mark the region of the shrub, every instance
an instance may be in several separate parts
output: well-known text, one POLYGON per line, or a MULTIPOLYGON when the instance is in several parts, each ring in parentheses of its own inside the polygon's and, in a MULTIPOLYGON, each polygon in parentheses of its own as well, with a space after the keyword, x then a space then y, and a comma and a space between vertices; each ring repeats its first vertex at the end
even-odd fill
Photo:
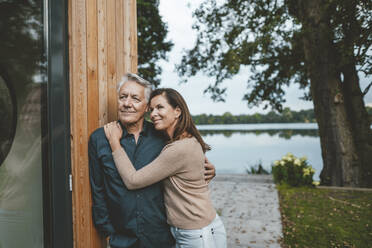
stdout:
POLYGON ((262 165, 262 161, 260 160, 259 162, 252 166, 248 167, 246 167, 246 171, 248 175, 249 174, 266 175, 271 174, 271 172, 265 169, 262 165))
POLYGON ((292 153, 288 153, 280 160, 276 160, 272 168, 272 172, 275 183, 281 184, 285 183, 292 186, 311 186, 313 182, 313 177, 315 170, 308 163, 306 157, 297 158, 292 153))

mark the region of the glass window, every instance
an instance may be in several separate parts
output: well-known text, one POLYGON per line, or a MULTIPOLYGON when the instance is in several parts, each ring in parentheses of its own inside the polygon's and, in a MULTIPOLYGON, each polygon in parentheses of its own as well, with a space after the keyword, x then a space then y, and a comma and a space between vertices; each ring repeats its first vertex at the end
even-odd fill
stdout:
POLYGON ((11 94, 15 91, 11 90, 11 85, 6 83, 4 79, 0 75, 0 114, 1 118, 0 127, 0 167, 9 152, 11 145, 13 141, 16 127, 16 107, 15 109, 16 103, 16 99, 14 94, 11 94))
POLYGON ((45 128, 46 110, 45 106, 46 98, 46 77, 44 39, 43 6, 44 2, 39 0, 20 1, 12 0, 1 0, 0 5, 0 31, 1 35, 0 44, 0 113, 2 118, 0 128, 0 248, 15 247, 19 248, 28 247, 43 248, 43 211, 42 182, 43 148, 45 128))

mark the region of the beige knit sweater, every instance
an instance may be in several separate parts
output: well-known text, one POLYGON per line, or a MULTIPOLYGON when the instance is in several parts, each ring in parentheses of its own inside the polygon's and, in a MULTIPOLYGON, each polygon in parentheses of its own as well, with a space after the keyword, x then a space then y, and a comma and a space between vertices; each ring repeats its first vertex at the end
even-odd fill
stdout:
POLYGON ((154 161, 137 171, 133 166, 126 153, 122 148, 114 151, 113 154, 114 161, 123 180, 128 189, 135 189, 142 188, 155 183, 164 179, 164 198, 166 209, 168 223, 173 226, 184 229, 199 229, 211 223, 216 216, 216 212, 210 200, 208 184, 204 181, 204 161, 205 157, 200 144, 194 137, 190 138, 186 138, 176 141, 165 146, 160 154, 154 161))

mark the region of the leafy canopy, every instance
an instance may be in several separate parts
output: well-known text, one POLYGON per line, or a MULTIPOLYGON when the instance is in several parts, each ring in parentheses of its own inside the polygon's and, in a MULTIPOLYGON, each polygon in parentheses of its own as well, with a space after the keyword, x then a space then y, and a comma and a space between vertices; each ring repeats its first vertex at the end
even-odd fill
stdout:
POLYGON ((169 41, 166 41, 166 37, 168 30, 166 23, 163 22, 159 13, 159 1, 155 0, 138 0, 137 2, 138 44, 138 74, 149 80, 157 86, 160 84, 160 80, 158 76, 161 74, 162 70, 157 63, 160 59, 167 59, 167 53, 171 50, 173 43, 169 41))
MULTIPOLYGON (((196 44, 192 49, 186 51, 181 62, 177 67, 179 75, 187 82, 187 77, 193 76, 200 71, 209 76, 215 78, 215 82, 209 86, 206 90, 215 101, 224 101, 226 88, 221 86, 221 82, 226 79, 231 78, 239 72, 242 66, 248 66, 252 73, 248 80, 248 89, 243 99, 247 101, 249 106, 258 105, 264 102, 266 107, 270 106, 280 111, 285 100, 284 95, 284 87, 296 82, 305 92, 304 99, 310 100, 309 86, 310 82, 307 71, 302 38, 306 31, 300 21, 298 8, 301 1, 293 0, 231 0, 227 1, 205 0, 193 13, 196 20, 193 27, 198 33, 196 44)), ((339 68, 350 58, 346 44, 351 42, 354 51, 351 57, 356 61, 357 68, 368 76, 372 73, 371 52, 370 48, 372 40, 372 1, 366 0, 357 1, 351 0, 325 0, 324 4, 329 13, 329 23, 334 31, 333 36, 333 42, 341 55, 339 68), (350 3, 356 5, 355 12, 350 7, 350 3), (346 38, 352 30, 352 40, 346 38)))

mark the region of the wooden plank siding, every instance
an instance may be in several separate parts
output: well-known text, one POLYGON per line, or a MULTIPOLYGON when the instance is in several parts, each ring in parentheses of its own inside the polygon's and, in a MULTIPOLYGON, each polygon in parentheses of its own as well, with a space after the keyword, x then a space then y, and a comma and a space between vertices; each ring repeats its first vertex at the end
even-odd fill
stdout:
POLYGON ((89 181, 89 174, 87 144, 90 134, 97 128, 108 122, 117 119, 117 101, 116 84, 126 72, 137 72, 137 39, 136 0, 69 0, 69 52, 70 86, 71 139, 71 160, 73 187, 73 214, 74 248, 97 248, 106 247, 105 243, 93 226, 91 206, 91 195, 89 181))

